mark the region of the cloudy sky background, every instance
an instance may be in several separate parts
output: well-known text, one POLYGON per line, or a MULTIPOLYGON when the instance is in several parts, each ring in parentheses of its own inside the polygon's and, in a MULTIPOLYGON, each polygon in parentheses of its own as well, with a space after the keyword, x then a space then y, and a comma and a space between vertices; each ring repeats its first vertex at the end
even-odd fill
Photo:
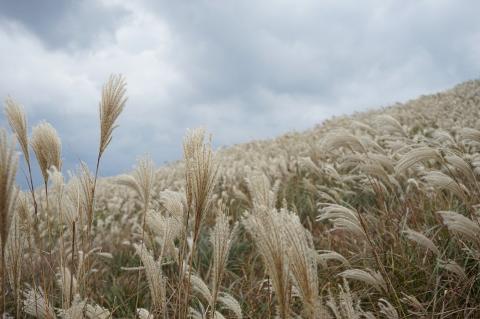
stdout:
MULTIPOLYGON (((44 118, 56 127, 62 139, 64 168, 73 169, 81 159, 93 165, 98 145, 98 103, 102 85, 111 73, 123 73, 127 78, 129 99, 102 165, 102 175, 116 174, 131 169, 138 155, 148 153, 160 164, 180 158, 182 138, 187 128, 204 126, 212 133, 216 145, 225 145, 272 137, 293 130, 300 131, 311 127, 329 117, 387 105, 448 88, 462 81, 478 78, 480 67, 480 1, 412 0, 401 1, 369 0, 228 1, 88 0, 30 0, 0 0, 0 97, 10 95, 25 105, 31 126, 44 118)), ((1 113, 0 124, 6 124, 1 113)))

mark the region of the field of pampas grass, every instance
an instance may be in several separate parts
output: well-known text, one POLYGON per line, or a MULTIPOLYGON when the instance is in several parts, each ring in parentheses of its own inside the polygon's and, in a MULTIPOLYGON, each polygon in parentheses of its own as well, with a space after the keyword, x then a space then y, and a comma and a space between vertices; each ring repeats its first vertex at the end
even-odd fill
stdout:
POLYGON ((90 148, 97 159, 93 172, 82 162, 74 174, 62 173, 62 144, 55 128, 46 121, 30 127, 23 107, 11 97, 5 101, 5 114, 10 127, 0 130, 0 217, 1 279, 0 310, 6 318, 69 318, 73 319, 140 318, 281 318, 331 319, 374 318, 480 318, 480 81, 465 82, 450 90, 378 110, 330 119, 307 132, 287 134, 273 140, 252 142, 216 151, 211 146, 212 137, 203 129, 188 130, 183 141, 184 160, 162 167, 155 167, 150 157, 140 157, 134 171, 116 177, 100 178, 104 156, 114 139, 118 118, 128 105, 126 80, 117 74, 106 81, 99 103, 99 141, 90 148), (20 160, 16 153, 21 151, 28 180, 28 190, 22 191, 14 184, 20 160), (33 181, 31 170, 38 163, 43 180, 33 181))

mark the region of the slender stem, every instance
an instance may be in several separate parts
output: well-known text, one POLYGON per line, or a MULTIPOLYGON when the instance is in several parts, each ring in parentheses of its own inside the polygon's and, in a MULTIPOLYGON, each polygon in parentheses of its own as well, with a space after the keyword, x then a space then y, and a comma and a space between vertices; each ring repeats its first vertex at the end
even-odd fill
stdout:
MULTIPOLYGON (((141 255, 143 252, 144 245, 144 241, 146 219, 146 215, 148 207, 148 205, 147 201, 145 201, 144 206, 143 218, 142 227, 142 238, 141 255)), ((138 309, 139 296, 140 288, 139 289, 140 285, 141 270, 138 271, 137 283, 136 296, 135 309, 138 309)))
POLYGON ((31 167, 30 162, 30 160, 27 160, 27 165, 29 176, 29 186, 32 197, 34 208, 35 216, 39 215, 38 214, 38 207, 35 195, 35 189, 33 183, 33 179, 31 167))
POLYGON ((89 209, 89 216, 90 220, 88 222, 88 227, 87 225, 88 233, 88 237, 90 237, 91 225, 93 221, 94 205, 94 200, 98 175, 100 162, 102 154, 99 150, 99 153, 97 159, 95 172, 93 184, 91 192, 91 201, 89 209))
POLYGON ((5 246, 2 242, 1 253, 1 274, 0 272, 2 279, 1 286, 1 306, 2 312, 4 315, 6 308, 6 297, 5 299, 6 291, 6 282, 5 278, 6 273, 5 268, 5 246))
POLYGON ((47 213, 47 217, 48 215, 48 210, 49 206, 48 197, 48 182, 45 178, 44 182, 45 190, 46 201, 47 213))
MULTIPOLYGON (((88 253, 92 247, 93 241, 91 230, 92 225, 93 221, 94 208, 95 198, 96 185, 98 176, 99 168, 102 153, 99 149, 98 158, 97 156, 96 166, 93 184, 91 191, 91 196, 88 211, 87 232, 87 239, 85 243, 84 254, 88 253)), ((92 262, 89 257, 85 261, 85 268, 84 273, 87 274, 90 268, 92 262)), ((84 281, 85 291, 87 284, 87 279, 85 275, 84 281)))
POLYGON ((188 312, 189 297, 191 285, 191 277, 193 266, 194 252, 196 248, 196 238, 195 238, 192 244, 192 248, 191 252, 189 256, 188 279, 186 282, 186 288, 184 293, 185 295, 183 312, 184 310, 184 317, 181 318, 187 318, 188 312))
POLYGON ((383 264, 381 261, 376 249, 376 247, 373 241, 370 237, 368 233, 366 224, 361 214, 358 210, 356 215, 358 215, 361 226, 363 230, 368 243, 370 246, 374 255, 374 258, 385 281, 388 292, 394 297, 398 307, 402 314, 404 314, 404 311, 398 295, 383 264))
POLYGON ((185 225, 184 234, 182 237, 182 241, 181 250, 179 256, 179 272, 180 270, 179 277, 179 287, 177 292, 176 309, 176 316, 181 310, 181 303, 183 291, 184 281, 184 266, 183 268, 184 260, 184 256, 186 252, 187 248, 187 241, 189 221, 190 216, 190 212, 191 210, 189 205, 188 204, 187 212, 185 220, 185 225))
POLYGON ((70 296, 69 299, 70 303, 69 307, 72 304, 73 300, 73 277, 75 261, 75 242, 76 224, 74 220, 72 223, 72 247, 71 245, 72 253, 72 258, 70 276, 70 285, 69 290, 70 288, 69 295, 70 296))

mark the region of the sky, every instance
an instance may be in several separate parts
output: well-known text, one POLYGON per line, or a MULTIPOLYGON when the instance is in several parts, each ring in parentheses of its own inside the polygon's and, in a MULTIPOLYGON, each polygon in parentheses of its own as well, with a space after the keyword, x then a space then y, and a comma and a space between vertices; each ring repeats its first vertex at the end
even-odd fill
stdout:
MULTIPOLYGON (((98 105, 102 86, 111 73, 122 73, 127 80, 128 101, 102 162, 101 174, 105 176, 130 171, 139 155, 150 154, 158 165, 180 159, 182 155, 181 143, 187 128, 203 127, 212 134, 215 146, 221 146, 274 137, 286 132, 306 130, 331 117, 388 105, 449 88, 463 81, 478 78, 480 69, 480 1, 414 0, 397 1, 387 0, 291 0, 238 1, 86 0, 0 0, 0 98, 11 96, 26 108, 30 127, 45 119, 57 129, 62 140, 64 170, 74 169, 82 159, 92 167, 97 153, 99 132, 98 105)), ((0 116, 0 125, 7 125, 3 112, 0 116)))

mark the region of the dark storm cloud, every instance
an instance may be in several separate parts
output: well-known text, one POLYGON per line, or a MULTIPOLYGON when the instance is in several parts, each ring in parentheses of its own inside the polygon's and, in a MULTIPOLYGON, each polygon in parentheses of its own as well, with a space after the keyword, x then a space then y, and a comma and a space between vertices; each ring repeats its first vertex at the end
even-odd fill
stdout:
POLYGON ((128 11, 117 5, 105 5, 102 1, 88 0, 67 0, 63 1, 53 0, 43 0, 39 1, 35 0, 0 0, 0 19, 14 20, 20 23, 37 36, 50 48, 55 49, 60 49, 81 50, 89 47, 99 42, 103 42, 111 40, 112 34, 115 30, 128 16, 128 11))

